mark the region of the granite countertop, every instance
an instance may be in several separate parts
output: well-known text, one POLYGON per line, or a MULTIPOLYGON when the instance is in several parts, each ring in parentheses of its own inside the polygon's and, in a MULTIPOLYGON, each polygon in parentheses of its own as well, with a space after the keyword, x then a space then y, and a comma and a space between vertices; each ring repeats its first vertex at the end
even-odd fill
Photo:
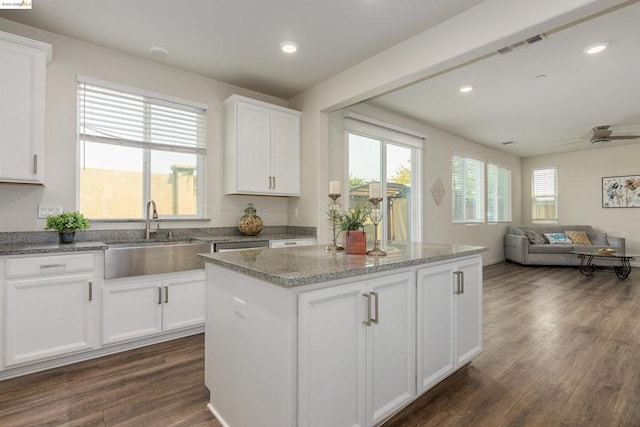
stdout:
POLYGON ((91 251, 104 250, 109 247, 106 243, 98 241, 82 241, 67 244, 53 243, 12 243, 0 245, 0 256, 9 255, 45 254, 48 253, 75 252, 82 251, 91 251))
MULTIPOLYGON (((104 250, 108 249, 109 245, 127 243, 140 243, 146 241, 138 239, 136 240, 119 240, 111 242, 95 241, 79 241, 69 244, 61 244, 57 242, 46 242, 28 241, 17 243, 6 243, 0 244, 0 256, 55 253, 104 250)), ((248 241, 264 241, 286 239, 314 238, 314 236, 285 233, 275 233, 253 236, 241 236, 237 235, 219 236, 190 236, 182 238, 168 239, 152 239, 151 242, 165 242, 169 243, 176 240, 196 240, 214 243, 243 242, 248 241)))
POLYGON ((487 249, 483 247, 464 245, 415 243, 404 246, 387 247, 387 257, 375 257, 363 255, 348 255, 343 252, 326 251, 322 245, 275 249, 250 249, 242 251, 207 254, 199 254, 204 260, 277 285, 287 288, 385 271, 478 254, 487 249))

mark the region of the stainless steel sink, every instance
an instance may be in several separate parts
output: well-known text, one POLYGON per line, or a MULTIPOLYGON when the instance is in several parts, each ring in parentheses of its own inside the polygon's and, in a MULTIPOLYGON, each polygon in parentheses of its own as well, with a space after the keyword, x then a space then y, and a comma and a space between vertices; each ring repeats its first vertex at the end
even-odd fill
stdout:
POLYGON ((186 240, 178 241, 146 241, 109 244, 105 254, 104 277, 108 279, 144 275, 175 272, 204 268, 204 262, 196 254, 211 252, 211 244, 207 242, 186 240))

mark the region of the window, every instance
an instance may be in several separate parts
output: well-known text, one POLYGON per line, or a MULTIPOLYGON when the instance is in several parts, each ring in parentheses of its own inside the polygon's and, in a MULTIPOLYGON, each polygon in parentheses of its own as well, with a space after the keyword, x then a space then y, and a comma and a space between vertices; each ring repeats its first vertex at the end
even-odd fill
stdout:
POLYGON ((557 220, 557 170, 554 166, 549 168, 533 169, 532 172, 532 220, 557 220))
POLYGON ((147 201, 152 199, 156 202, 158 213, 165 218, 201 218, 203 209, 204 180, 203 175, 206 150, 206 106, 192 102, 99 81, 83 77, 78 82, 80 165, 79 208, 87 216, 93 219, 143 218, 147 201))
MULTIPOLYGON (((420 136, 411 134, 394 129, 388 124, 382 125, 374 120, 351 113, 345 121, 348 150, 347 167, 349 182, 349 194, 347 207, 359 204, 371 207, 368 199, 370 182, 380 182, 384 201, 381 206, 383 215, 379 230, 379 237, 384 248, 389 241, 398 244, 421 240, 420 221, 420 176, 421 150, 423 140, 420 136)), ((373 224, 369 223, 365 228, 367 235, 368 245, 372 245, 374 234, 373 224)))
POLYGON ((455 154, 452 157, 452 199, 453 223, 480 223, 484 222, 484 162, 482 161, 455 154))
POLYGON ((511 170, 507 168, 488 162, 487 167, 487 222, 491 223, 506 222, 511 222, 511 213, 512 209, 511 202, 511 170))

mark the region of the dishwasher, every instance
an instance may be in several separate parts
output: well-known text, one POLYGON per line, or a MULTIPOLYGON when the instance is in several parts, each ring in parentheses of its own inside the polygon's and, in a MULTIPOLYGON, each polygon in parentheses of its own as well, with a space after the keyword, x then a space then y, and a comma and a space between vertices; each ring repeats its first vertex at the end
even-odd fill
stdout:
POLYGON ((255 241, 233 242, 229 242, 213 243, 213 252, 222 252, 239 251, 251 249, 269 248, 269 240, 263 240, 261 241, 255 241))

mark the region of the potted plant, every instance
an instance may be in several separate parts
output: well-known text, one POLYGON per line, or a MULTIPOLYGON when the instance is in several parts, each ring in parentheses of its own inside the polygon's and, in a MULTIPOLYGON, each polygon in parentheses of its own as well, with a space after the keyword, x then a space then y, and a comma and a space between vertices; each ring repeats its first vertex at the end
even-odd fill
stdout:
POLYGON ((46 229, 52 229, 58 231, 61 243, 73 243, 76 230, 89 229, 89 222, 87 218, 83 216, 83 214, 78 211, 67 211, 69 212, 64 212, 58 215, 51 215, 47 217, 46 229))
POLYGON ((364 230, 364 225, 369 218, 369 210, 367 207, 360 205, 356 205, 340 216, 340 224, 341 230, 346 232, 344 240, 345 242, 345 250, 347 254, 366 254, 366 238, 364 230))

